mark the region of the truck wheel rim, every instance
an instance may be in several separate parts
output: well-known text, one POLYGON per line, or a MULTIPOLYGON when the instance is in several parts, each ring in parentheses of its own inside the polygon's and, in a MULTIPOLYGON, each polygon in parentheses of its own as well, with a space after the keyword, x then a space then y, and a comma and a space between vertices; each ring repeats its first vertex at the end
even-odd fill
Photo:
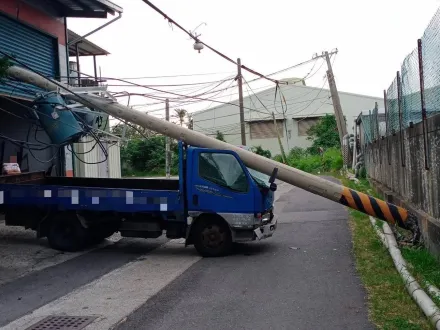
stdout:
POLYGON ((220 247, 223 243, 225 238, 225 232, 219 226, 213 225, 205 228, 202 232, 202 238, 203 244, 207 247, 212 248, 216 248, 220 247))

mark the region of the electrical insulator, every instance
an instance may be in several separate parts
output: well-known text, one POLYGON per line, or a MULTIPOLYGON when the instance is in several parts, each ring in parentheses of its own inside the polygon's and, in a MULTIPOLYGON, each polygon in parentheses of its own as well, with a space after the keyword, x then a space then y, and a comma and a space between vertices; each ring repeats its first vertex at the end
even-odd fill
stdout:
POLYGON ((195 50, 197 50, 200 54, 200 52, 204 47, 204 45, 200 42, 196 41, 194 44, 194 46, 193 46, 195 50))

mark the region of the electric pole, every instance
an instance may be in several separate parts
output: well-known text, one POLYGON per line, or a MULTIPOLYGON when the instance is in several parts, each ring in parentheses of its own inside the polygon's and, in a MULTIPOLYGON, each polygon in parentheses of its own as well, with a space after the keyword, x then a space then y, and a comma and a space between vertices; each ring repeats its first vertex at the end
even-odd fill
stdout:
POLYGON ((343 138, 347 133, 346 123, 345 122, 340 101, 339 95, 337 90, 333 72, 329 54, 327 51, 324 54, 327 64, 328 68, 327 73, 328 81, 333 105, 339 134, 341 145, 343 147, 343 138))
MULTIPOLYGON (((166 163, 165 167, 166 177, 168 180, 170 177, 170 165, 171 161, 170 144, 170 138, 167 136, 165 136, 166 148, 165 159, 166 163)), ((170 122, 169 105, 169 101, 167 98, 165 103, 166 107, 166 121, 170 122)))
POLYGON ((287 159, 285 153, 284 148, 281 141, 280 134, 279 129, 278 131, 278 126, 274 112, 272 112, 272 115, 275 129, 277 136, 280 149, 283 160, 286 165, 287 163, 287 159))
POLYGON ((241 137, 241 144, 246 147, 246 137, 245 128, 244 113, 243 96, 242 83, 241 64, 241 60, 239 57, 237 60, 237 67, 238 71, 237 78, 239 94, 239 105, 240 117, 241 137))

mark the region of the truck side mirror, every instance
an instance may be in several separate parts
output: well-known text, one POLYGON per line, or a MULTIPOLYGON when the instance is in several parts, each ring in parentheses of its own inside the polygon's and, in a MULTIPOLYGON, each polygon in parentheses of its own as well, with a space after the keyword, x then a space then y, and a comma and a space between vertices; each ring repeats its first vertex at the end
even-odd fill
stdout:
POLYGON ((274 168, 274 169, 271 175, 269 180, 270 186, 270 188, 269 189, 274 192, 277 190, 277 186, 275 182, 276 177, 278 172, 278 168, 274 168))

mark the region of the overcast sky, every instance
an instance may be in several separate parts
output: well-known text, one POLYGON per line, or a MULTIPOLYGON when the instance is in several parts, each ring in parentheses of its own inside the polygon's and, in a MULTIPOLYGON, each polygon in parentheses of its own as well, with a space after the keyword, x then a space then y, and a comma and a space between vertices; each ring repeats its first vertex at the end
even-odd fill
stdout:
MULTIPOLYGON (((367 1, 339 0, 273 0, 269 1, 233 0, 211 1, 201 0, 153 0, 154 4, 185 28, 191 31, 202 22, 208 24, 198 27, 197 32, 202 34, 201 40, 234 59, 241 57, 243 64, 255 70, 266 74, 280 70, 311 58, 313 54, 338 48, 339 52, 333 64, 338 90, 376 96, 381 96, 393 79, 405 56, 416 47, 417 41, 440 5, 440 0, 371 0, 367 1)), ((131 77, 172 75, 202 73, 220 73, 213 75, 178 78, 145 79, 135 81, 142 84, 166 84, 199 82, 217 80, 233 75, 237 67, 205 48, 200 54, 193 49, 193 41, 175 26, 172 30, 164 18, 140 0, 112 0, 124 8, 122 19, 87 38, 112 54, 99 58, 97 63, 101 66, 103 77, 131 77)), ((68 19, 68 28, 83 35, 106 21, 95 19, 68 19)), ((300 69, 284 73, 275 78, 301 77, 311 70, 313 63, 300 69)), ((307 81, 307 85, 321 87, 325 70, 324 65, 322 70, 307 81)), ((81 72, 94 73, 91 60, 81 60, 81 72)), ((151 99, 135 98, 131 104, 152 103, 151 99)), ((189 111, 199 110, 210 104, 189 105, 189 111)), ((268 81, 260 81, 251 86, 257 88, 271 85, 268 81)), ((245 72, 245 78, 250 80, 256 77, 245 72)), ((135 89, 136 92, 151 92, 143 89, 135 89)))

